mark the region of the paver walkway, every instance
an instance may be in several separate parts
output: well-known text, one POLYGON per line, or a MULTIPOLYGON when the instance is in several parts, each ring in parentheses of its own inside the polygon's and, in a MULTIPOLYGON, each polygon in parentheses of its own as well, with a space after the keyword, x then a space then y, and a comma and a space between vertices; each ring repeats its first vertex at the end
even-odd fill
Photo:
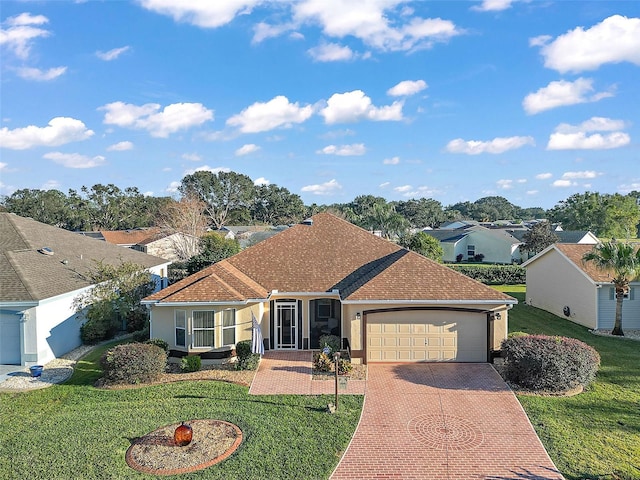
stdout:
MULTIPOLYGON (((261 360, 260 364, 250 388, 249 393, 255 395, 289 394, 306 395, 333 394, 335 390, 335 383, 330 380, 312 380, 312 351, 267 351, 261 360)), ((339 394, 365 394, 366 380, 348 380, 347 390, 339 390, 339 394)))
POLYGON ((470 480, 475 479, 508 480, 554 480, 563 478, 547 454, 517 399, 491 365, 487 364, 369 364, 368 369, 367 391, 361 419, 350 445, 332 476, 332 480, 353 479, 417 479, 470 480))

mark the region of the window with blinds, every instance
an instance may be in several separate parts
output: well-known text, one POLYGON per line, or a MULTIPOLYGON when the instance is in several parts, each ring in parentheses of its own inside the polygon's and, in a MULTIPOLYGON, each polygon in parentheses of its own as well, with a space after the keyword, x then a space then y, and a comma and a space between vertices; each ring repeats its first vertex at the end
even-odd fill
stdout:
POLYGON ((215 347, 215 311, 193 311, 192 326, 192 337, 193 347, 215 347))

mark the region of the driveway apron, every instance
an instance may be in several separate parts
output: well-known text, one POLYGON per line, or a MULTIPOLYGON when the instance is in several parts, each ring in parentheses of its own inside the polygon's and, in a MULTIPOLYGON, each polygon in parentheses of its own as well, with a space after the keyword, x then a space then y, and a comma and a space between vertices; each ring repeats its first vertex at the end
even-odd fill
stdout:
POLYGON ((363 412, 354 437, 331 478, 335 480, 350 479, 431 479, 454 480, 489 479, 493 480, 520 479, 554 480, 563 478, 550 459, 517 399, 490 364, 421 364, 370 364, 363 412))

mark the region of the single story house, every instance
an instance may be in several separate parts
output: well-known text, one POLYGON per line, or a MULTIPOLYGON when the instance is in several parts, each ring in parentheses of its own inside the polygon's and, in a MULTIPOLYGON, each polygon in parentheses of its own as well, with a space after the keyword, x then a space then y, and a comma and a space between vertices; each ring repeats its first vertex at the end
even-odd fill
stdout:
POLYGON ((0 364, 19 365, 43 364, 72 350, 82 344, 79 332, 82 323, 73 308, 73 301, 76 296, 90 289, 92 285, 83 275, 93 267, 96 260, 118 265, 122 261, 131 261, 147 267, 155 278, 158 289, 167 285, 167 267, 171 263, 165 260, 127 249, 9 213, 0 213, 0 364))
POLYGON ((408 362, 431 361, 487 362, 507 334, 508 311, 516 300, 416 253, 400 247, 329 213, 320 213, 142 300, 151 308, 151 336, 167 340, 174 355, 199 354, 204 358, 232 348, 238 341, 251 339, 253 316, 260 326, 266 349, 287 350, 307 350, 320 348, 320 336, 327 334, 337 335, 355 362, 408 362))
MULTIPOLYGON (((583 256, 594 247, 589 244, 568 244, 556 243, 525 262, 523 266, 526 270, 526 303, 550 312, 592 329, 612 330, 614 324, 616 303, 614 286, 612 282, 613 272, 603 272, 596 269, 592 263, 582 261, 583 256)), ((623 329, 640 329, 640 279, 636 279, 632 284, 628 295, 623 301, 623 329)))

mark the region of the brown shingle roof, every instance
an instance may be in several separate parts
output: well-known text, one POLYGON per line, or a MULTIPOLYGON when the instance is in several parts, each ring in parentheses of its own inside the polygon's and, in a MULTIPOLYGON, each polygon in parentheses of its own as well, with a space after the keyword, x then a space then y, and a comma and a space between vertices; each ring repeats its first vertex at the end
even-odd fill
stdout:
POLYGON ((381 238, 331 214, 323 213, 312 217, 313 223, 296 225, 147 298, 161 302, 235 301, 239 299, 264 298, 273 290, 290 293, 301 292, 328 292, 338 288, 344 300, 423 300, 466 301, 471 300, 510 301, 510 297, 443 266, 381 238))
POLYGON ((123 230, 117 231, 100 231, 106 242, 117 245, 134 245, 141 244, 146 241, 156 239, 161 230, 157 228, 146 228, 144 229, 123 230))
POLYGON ((556 243, 553 247, 563 254, 581 270, 587 274, 593 281, 598 282, 610 283, 615 275, 613 271, 605 271, 599 270, 594 266, 593 262, 583 262, 582 257, 593 249, 595 245, 587 244, 565 244, 556 243))
POLYGON ((116 265, 122 260, 136 263, 149 267, 165 264, 166 260, 129 249, 124 248, 9 213, 0 213, 0 302, 33 302, 70 292, 89 285, 88 281, 83 277, 94 265, 95 259, 116 265), (53 251, 53 255, 46 255, 38 251, 44 247, 48 247, 53 251))

